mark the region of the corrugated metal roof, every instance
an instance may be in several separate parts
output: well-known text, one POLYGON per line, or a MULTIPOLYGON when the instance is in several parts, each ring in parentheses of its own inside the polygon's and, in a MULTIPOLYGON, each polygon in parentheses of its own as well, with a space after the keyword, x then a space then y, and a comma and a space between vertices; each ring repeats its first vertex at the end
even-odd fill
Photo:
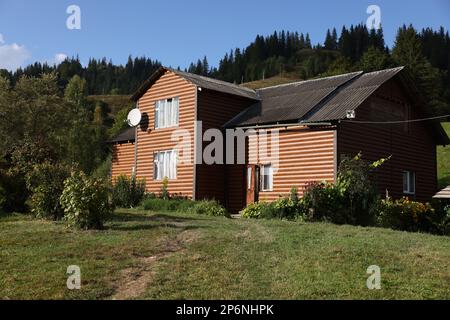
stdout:
POLYGON ((297 82, 260 89, 256 91, 260 97, 261 101, 251 106, 244 112, 239 115, 226 124, 226 126, 261 124, 301 119, 307 114, 316 106, 332 94, 336 89, 362 74, 362 72, 355 72, 341 75, 297 82))
POLYGON ((220 92, 226 93, 251 99, 255 100, 259 100, 259 96, 254 90, 234 84, 227 82, 211 78, 189 73, 174 69, 166 67, 161 67, 147 79, 139 89, 135 92, 131 98, 132 100, 136 101, 145 94, 145 93, 153 84, 157 79, 167 71, 170 71, 182 77, 188 81, 200 87, 220 92))
POLYGON ((135 128, 131 127, 132 128, 127 128, 120 133, 109 141, 111 143, 130 142, 136 141, 135 140, 135 128))
POLYGON ((404 67, 399 67, 397 68, 389 69, 373 72, 363 74, 334 92, 327 100, 317 106, 317 111, 309 115, 304 119, 300 120, 311 122, 336 120, 346 118, 346 110, 354 110, 360 105, 374 92, 383 84, 389 80, 401 71, 404 67))
POLYGON ((447 187, 443 189, 434 195, 433 198, 440 199, 450 199, 450 186, 447 186, 447 187))
POLYGON ((169 70, 177 74, 200 87, 220 92, 228 93, 234 95, 240 96, 252 99, 259 100, 259 98, 255 91, 252 89, 241 86, 231 83, 207 77, 185 72, 173 69, 167 68, 169 70))
MULTIPOLYGON (((226 123, 224 127, 250 126, 255 125, 294 122, 324 122, 346 118, 346 110, 354 110, 360 105, 383 84, 398 74, 400 79, 404 82, 410 91, 420 100, 422 105, 426 105, 413 82, 409 77, 407 72, 401 72, 405 67, 392 68, 368 73, 356 72, 335 76, 297 82, 254 90, 226 82, 165 67, 161 67, 149 78, 143 84, 131 98, 136 101, 152 86, 154 82, 166 72, 171 71, 199 87, 256 100, 254 104, 226 123)), ((440 144, 449 144, 450 140, 441 126, 432 126, 433 133, 440 144)))

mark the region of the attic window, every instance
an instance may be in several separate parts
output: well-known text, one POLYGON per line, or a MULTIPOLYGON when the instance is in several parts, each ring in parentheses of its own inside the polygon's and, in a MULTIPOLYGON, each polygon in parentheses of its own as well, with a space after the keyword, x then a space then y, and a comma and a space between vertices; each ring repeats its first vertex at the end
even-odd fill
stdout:
POLYGON ((176 98, 172 98, 156 101, 155 106, 155 129, 167 128, 169 127, 178 126, 179 116, 179 97, 174 97, 176 98))

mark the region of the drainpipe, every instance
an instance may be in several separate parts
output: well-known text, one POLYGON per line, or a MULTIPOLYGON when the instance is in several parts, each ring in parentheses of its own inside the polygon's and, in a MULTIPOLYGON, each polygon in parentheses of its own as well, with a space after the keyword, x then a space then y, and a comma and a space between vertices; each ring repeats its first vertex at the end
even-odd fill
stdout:
MULTIPOLYGON (((138 151, 137 147, 138 141, 138 129, 139 125, 138 124, 135 128, 135 138, 134 155, 134 167, 133 172, 132 174, 135 179, 137 175, 137 170, 138 158, 137 160, 138 151)), ((139 109, 139 101, 136 101, 136 108, 139 109)))

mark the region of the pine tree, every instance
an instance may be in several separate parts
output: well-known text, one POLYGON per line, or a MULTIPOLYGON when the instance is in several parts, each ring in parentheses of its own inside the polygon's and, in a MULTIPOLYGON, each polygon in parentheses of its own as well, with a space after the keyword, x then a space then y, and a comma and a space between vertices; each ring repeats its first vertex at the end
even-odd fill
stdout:
POLYGON ((445 112, 449 107, 442 99, 443 92, 441 75, 438 69, 434 68, 422 53, 422 46, 418 34, 411 24, 408 28, 405 25, 399 29, 396 38, 394 47, 392 52, 392 56, 395 62, 408 68, 415 79, 420 89, 424 94, 431 108, 430 113, 436 113, 434 114, 445 112))

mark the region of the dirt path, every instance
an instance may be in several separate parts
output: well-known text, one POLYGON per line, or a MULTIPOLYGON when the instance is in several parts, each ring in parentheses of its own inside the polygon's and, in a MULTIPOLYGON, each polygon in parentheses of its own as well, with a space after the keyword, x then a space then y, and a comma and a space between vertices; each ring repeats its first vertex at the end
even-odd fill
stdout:
POLYGON ((155 265, 158 261, 168 257, 176 252, 184 251, 183 244, 184 244, 194 241, 199 235, 197 231, 187 229, 181 232, 175 238, 168 241, 164 244, 161 252, 153 256, 140 258, 139 265, 135 267, 128 268, 121 271, 121 279, 114 293, 111 298, 114 300, 124 300, 137 298, 143 294, 152 281, 155 273, 155 265))

